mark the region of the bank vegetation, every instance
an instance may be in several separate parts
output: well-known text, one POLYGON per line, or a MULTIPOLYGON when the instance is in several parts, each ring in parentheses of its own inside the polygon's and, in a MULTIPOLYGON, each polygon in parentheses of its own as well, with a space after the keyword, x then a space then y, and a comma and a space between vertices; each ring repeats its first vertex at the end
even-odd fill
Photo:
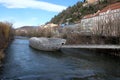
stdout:
POLYGON ((67 44, 120 44, 120 17, 112 16, 114 17, 107 16, 109 17, 103 20, 98 20, 96 24, 92 28, 92 30, 87 30, 83 29, 82 25, 79 25, 71 27, 67 26, 69 27, 60 27, 60 26, 53 28, 52 26, 52 28, 48 26, 48 28, 39 27, 31 29, 28 29, 24 31, 16 32, 16 35, 21 36, 36 37, 54 37, 63 38, 67 40, 67 44))
POLYGON ((14 32, 13 27, 12 29, 12 24, 8 22, 0 22, 0 64, 1 62, 1 61, 4 57, 5 53, 4 55, 4 51, 7 47, 13 38, 14 32))

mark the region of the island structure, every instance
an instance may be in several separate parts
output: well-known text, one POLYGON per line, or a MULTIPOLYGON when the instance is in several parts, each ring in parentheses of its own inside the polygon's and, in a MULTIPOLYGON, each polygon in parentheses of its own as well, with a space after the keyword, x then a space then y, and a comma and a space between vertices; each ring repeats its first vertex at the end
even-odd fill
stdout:
POLYGON ((47 51, 54 51, 59 50, 62 46, 63 45, 67 42, 66 41, 65 39, 57 38, 47 38, 43 37, 39 38, 35 37, 33 37, 29 39, 29 45, 33 48, 40 50, 47 51))

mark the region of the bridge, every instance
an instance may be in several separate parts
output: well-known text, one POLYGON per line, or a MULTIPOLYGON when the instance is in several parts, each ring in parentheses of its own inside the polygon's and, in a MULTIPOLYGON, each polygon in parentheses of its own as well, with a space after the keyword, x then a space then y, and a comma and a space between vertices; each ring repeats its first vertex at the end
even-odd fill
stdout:
POLYGON ((120 49, 120 45, 64 45, 60 48, 75 48, 88 49, 120 49))
POLYGON ((105 53, 103 52, 107 53, 106 52, 113 55, 118 56, 120 57, 120 45, 64 45, 60 48, 73 48, 86 49, 94 49, 100 51, 98 52, 102 52, 105 53))

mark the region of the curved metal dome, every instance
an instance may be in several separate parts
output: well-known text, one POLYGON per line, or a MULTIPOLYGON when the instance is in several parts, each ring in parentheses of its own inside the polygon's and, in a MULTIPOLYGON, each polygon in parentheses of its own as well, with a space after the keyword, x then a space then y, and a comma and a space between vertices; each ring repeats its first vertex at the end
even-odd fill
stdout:
POLYGON ((41 50, 48 51, 52 51, 59 50, 60 49, 62 45, 66 43, 66 40, 65 39, 57 38, 47 38, 43 37, 39 38, 35 37, 31 37, 33 38, 30 38, 29 43, 30 46, 36 49, 41 50))

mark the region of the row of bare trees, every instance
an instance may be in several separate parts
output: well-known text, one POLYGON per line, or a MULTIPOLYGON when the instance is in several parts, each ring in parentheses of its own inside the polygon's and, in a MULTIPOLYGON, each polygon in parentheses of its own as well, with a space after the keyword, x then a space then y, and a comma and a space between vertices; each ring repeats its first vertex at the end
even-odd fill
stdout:
POLYGON ((95 20, 96 24, 94 31, 94 34, 105 36, 120 36, 120 24, 119 26, 120 22, 120 12, 115 13, 113 15, 113 13, 105 15, 104 14, 103 17, 104 19, 99 18, 102 17, 102 16, 99 16, 97 21, 96 22, 95 20))
POLYGON ((35 36, 38 37, 53 37, 57 35, 58 33, 58 28, 53 28, 49 27, 47 28, 41 27, 37 27, 35 28, 25 29, 24 31, 22 30, 17 31, 16 29, 16 35, 18 36, 22 36, 35 37, 35 36))
POLYGON ((91 29, 89 33, 88 31, 83 29, 82 26, 83 25, 79 25, 75 26, 75 25, 72 27, 56 28, 49 28, 51 27, 46 28, 42 28, 40 27, 28 30, 27 29, 27 33, 24 33, 28 36, 46 37, 56 37, 63 38, 67 39, 67 44, 120 44, 120 38, 119 40, 120 36, 120 12, 115 12, 117 13, 111 13, 104 15, 100 16, 99 15, 97 20, 93 20, 95 21, 91 24, 93 24, 92 31, 91 29))
POLYGON ((100 42, 106 44, 106 43, 111 44, 120 44, 120 12, 115 12, 117 13, 110 13, 105 15, 99 16, 97 21, 95 21, 96 23, 96 25, 93 30, 93 35, 92 35, 94 38, 94 42, 100 42), (96 35, 98 37, 99 35, 99 40, 97 37, 96 39, 96 35), (103 17, 102 19, 100 18, 103 17))

